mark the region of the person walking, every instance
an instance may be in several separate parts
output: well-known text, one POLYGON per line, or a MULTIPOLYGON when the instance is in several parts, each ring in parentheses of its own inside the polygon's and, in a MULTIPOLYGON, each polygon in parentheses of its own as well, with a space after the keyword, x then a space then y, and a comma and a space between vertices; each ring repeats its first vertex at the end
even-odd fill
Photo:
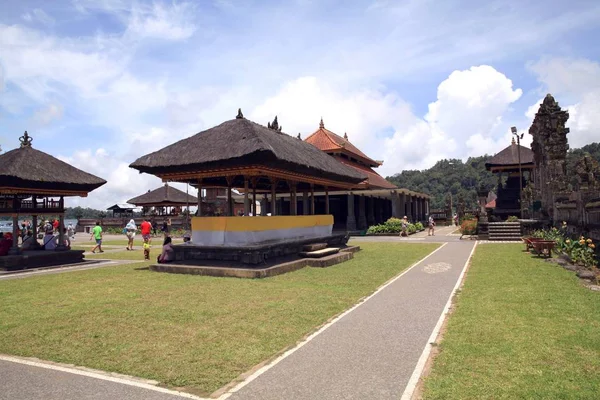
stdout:
POLYGON ((401 228, 402 230, 400 235, 405 237, 408 236, 408 221, 407 216, 404 216, 402 220, 401 228))
POLYGON ((429 229, 428 232, 428 236, 434 236, 435 226, 435 222, 432 216, 433 215, 429 215, 428 221, 428 225, 429 229))
POLYGON ((126 250, 133 250, 133 248, 134 240, 137 229, 134 219, 131 219, 125 228, 127 239, 128 237, 128 244, 126 248, 126 250))
POLYGON ((73 223, 69 223, 68 227, 67 228, 67 234, 70 239, 74 239, 74 228, 72 224, 73 223))
POLYGON ((151 241, 152 224, 145 218, 141 225, 140 226, 141 233, 144 240, 144 241, 148 240, 148 242, 152 242, 151 241))
POLYGON ((100 253, 104 252, 101 247, 102 243, 102 228, 99 221, 97 221, 95 226, 92 230, 91 237, 90 235, 90 240, 95 239, 96 245, 92 250, 92 254, 96 252, 96 249, 98 249, 100 253))

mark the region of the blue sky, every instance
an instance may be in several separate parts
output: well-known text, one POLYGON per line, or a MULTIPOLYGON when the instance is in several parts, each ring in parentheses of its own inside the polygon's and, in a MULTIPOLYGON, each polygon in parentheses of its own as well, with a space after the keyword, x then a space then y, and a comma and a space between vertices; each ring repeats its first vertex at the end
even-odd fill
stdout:
POLYGON ((341 134, 347 132, 351 140, 374 158, 385 160, 380 172, 386 176, 405 169, 426 168, 442 157, 465 157, 497 152, 508 144, 511 124, 526 132, 540 99, 549 91, 571 112, 569 141, 575 147, 598 139, 600 81, 600 3, 593 1, 383 1, 321 1, 297 0, 284 2, 219 0, 191 2, 179 1, 74 0, 70 1, 0 1, 0 145, 5 151, 16 147, 24 129, 34 137, 34 146, 110 181, 87 199, 73 202, 103 208, 161 184, 156 178, 137 174, 126 167, 139 156, 234 117, 239 106, 249 118, 265 124, 277 114, 286 133, 307 135, 316 129, 322 116, 328 128, 341 134))

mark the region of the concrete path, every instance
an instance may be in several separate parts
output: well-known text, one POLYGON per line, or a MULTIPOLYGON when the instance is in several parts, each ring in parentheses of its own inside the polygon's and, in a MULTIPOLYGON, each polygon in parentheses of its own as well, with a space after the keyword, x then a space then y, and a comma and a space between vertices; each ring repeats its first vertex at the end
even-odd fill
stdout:
POLYGON ((94 377, 82 375, 17 363, 0 359, 0 400, 30 400, 34 399, 55 400, 114 400, 118 399, 137 400, 180 400, 184 398, 198 399, 197 397, 186 394, 180 395, 158 391, 144 387, 144 383, 139 382, 139 386, 119 383, 118 379, 108 380, 98 379, 94 377))
POLYGON ((443 240, 448 243, 329 327, 304 345, 244 386, 235 388, 230 400, 273 399, 301 400, 308 399, 400 399, 445 308, 475 245, 475 241, 460 241, 456 238, 441 235, 425 238, 425 241, 443 240))

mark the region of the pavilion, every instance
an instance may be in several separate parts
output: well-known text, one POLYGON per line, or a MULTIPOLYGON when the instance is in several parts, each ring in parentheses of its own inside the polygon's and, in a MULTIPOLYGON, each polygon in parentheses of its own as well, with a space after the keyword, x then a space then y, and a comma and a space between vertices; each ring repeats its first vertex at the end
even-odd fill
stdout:
MULTIPOLYGON (((27 267, 28 260, 32 258, 35 252, 27 252, 27 256, 20 256, 21 252, 18 246, 18 216, 32 216, 32 229, 34 238, 37 238, 37 216, 59 216, 60 225, 59 234, 59 245, 55 250, 67 250, 62 245, 64 237, 63 229, 65 208, 63 199, 68 196, 75 196, 86 197, 88 193, 105 184, 106 181, 76 168, 43 152, 36 150, 31 146, 32 139, 26 131, 20 139, 20 147, 0 155, 0 215, 13 217, 13 245, 8 256, 4 257, 0 266, 7 267, 6 263, 11 262, 10 268, 20 264, 27 267)), ((83 251, 65 251, 63 256, 47 257, 41 260, 42 265, 64 261, 80 261, 83 257, 83 251)), ((41 252, 48 256, 50 252, 41 252)))
POLYGON ((165 185, 136 197, 127 201, 128 203, 133 204, 137 207, 142 207, 142 214, 165 217, 172 216, 177 216, 181 214, 183 207, 187 207, 188 211, 190 206, 198 206, 198 198, 188 194, 176 188, 172 187, 165 183, 165 185))
POLYGON ((498 175, 497 197, 493 209, 493 215, 504 220, 509 216, 521 216, 519 167, 521 168, 522 174, 521 189, 526 187, 528 182, 533 182, 534 159, 532 150, 526 147, 518 145, 513 138, 511 145, 499 152, 486 162, 485 166, 487 170, 498 175), (520 153, 520 164, 519 161, 519 151, 520 153))
POLYGON ((119 203, 107 208, 107 211, 111 211, 114 218, 132 218, 136 209, 136 206, 130 204, 124 203, 119 203))
MULTIPOLYGON (((343 137, 326 129, 322 118, 318 129, 304 140, 343 164, 348 166, 365 175, 367 179, 355 185, 349 190, 331 193, 331 213, 334 217, 335 225, 337 229, 350 231, 363 230, 374 224, 382 223, 390 217, 401 218, 406 215, 413 222, 426 220, 426 216, 429 212, 429 196, 406 189, 399 188, 379 175, 374 169, 383 165, 383 161, 373 160, 351 143, 346 132, 343 137)), ((316 193, 317 208, 323 201, 323 193, 316 193)))
MULTIPOLYGON (((339 162, 308 143, 283 133, 277 125, 266 127, 245 119, 240 109, 236 118, 182 140, 153 153, 141 157, 130 165, 134 169, 160 177, 165 182, 171 181, 188 183, 198 189, 198 202, 202 201, 202 188, 227 188, 226 217, 203 217, 200 212, 192 220, 192 243, 197 246, 228 247, 240 249, 240 257, 250 263, 259 263, 270 256, 296 252, 308 241, 342 240, 332 235, 333 216, 329 215, 329 191, 334 190, 347 190, 365 180, 366 176, 355 169, 339 162), (307 215, 298 215, 297 192, 308 192, 313 193, 317 190, 325 192, 325 201, 321 216, 316 208, 313 194, 307 215), (234 217, 232 198, 233 187, 244 193, 244 216, 252 213, 256 217, 234 217), (256 194, 263 194, 269 201, 265 201, 263 214, 269 211, 272 217, 257 216, 251 204, 256 205, 256 194), (290 209, 284 210, 276 206, 278 193, 290 193, 290 209), (274 243, 283 243, 277 248, 274 243)), ((180 254, 186 246, 175 246, 177 259, 188 259, 201 255, 199 251, 193 250, 180 254)))

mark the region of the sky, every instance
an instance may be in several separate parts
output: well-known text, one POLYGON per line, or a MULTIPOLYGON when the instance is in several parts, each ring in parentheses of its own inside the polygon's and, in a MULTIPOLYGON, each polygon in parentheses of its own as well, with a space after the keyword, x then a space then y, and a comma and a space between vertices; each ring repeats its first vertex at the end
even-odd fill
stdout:
MULTIPOLYGON (((526 133, 543 97, 550 92, 570 114, 568 140, 574 148, 600 139, 600 1, 547 1, 369 0, 364 1, 302 0, 275 1, 261 0, 160 1, 98 0, 11 1, 0 0, 0 145, 5 152, 19 146, 18 139, 26 129, 34 139, 33 146, 109 181, 86 198, 68 198, 67 206, 79 205, 103 209, 162 185, 158 178, 129 169, 129 164, 143 155, 235 117, 239 107, 247 118, 265 125, 276 116, 285 133, 305 137, 317 130, 321 117, 329 130, 344 135, 373 159, 385 161, 378 171, 385 177, 405 170, 428 168, 440 159, 494 154, 510 144, 510 126, 526 133)), ((526 134, 521 144, 529 146, 532 137, 526 134)))

